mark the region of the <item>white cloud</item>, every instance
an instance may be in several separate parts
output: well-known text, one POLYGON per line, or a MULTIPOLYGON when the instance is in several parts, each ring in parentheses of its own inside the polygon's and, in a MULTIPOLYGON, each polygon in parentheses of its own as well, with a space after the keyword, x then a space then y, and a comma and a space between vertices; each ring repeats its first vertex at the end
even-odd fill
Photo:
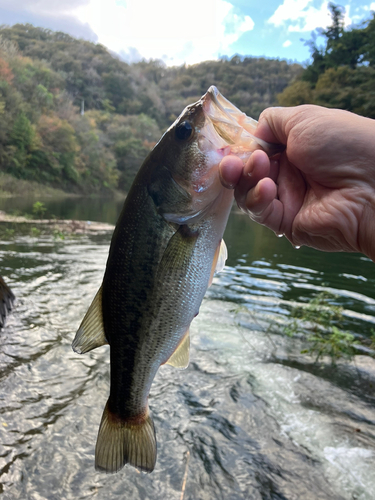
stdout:
MULTIPOLYGON (((285 25, 287 26, 289 32, 302 32, 311 31, 319 27, 325 28, 331 24, 331 17, 328 5, 329 4, 328 0, 323 0, 319 8, 314 7, 312 0, 285 0, 281 5, 280 4, 274 13, 267 21, 277 27, 285 25)), ((349 16, 350 5, 346 6, 345 25, 351 24, 351 20, 349 16)))
POLYGON ((306 8, 310 0, 284 0, 283 4, 279 5, 274 13, 268 20, 269 23, 273 24, 278 27, 285 23, 287 21, 294 21, 299 19, 302 15, 303 10, 306 8))
POLYGON ((120 50, 119 53, 121 59, 129 64, 138 62, 142 60, 142 57, 138 50, 134 47, 129 47, 125 50, 120 50))
POLYGON ((292 46, 292 42, 290 40, 286 40, 282 45, 285 49, 286 48, 290 46, 291 44, 292 46))
POLYGON ((370 11, 374 11, 375 9, 375 2, 374 2, 369 5, 365 5, 358 7, 357 7, 356 11, 363 10, 367 12, 370 11))
POLYGON ((9 10, 15 11, 20 10, 27 10, 30 12, 39 13, 37 14, 50 13, 56 15, 61 14, 61 12, 69 13, 73 8, 77 7, 77 4, 88 4, 90 0, 19 0, 13 0, 10 3, 9 0, 0 0, 0 7, 5 7, 9 10))
POLYGON ((245 15, 237 14, 232 4, 225 1, 219 1, 219 10, 221 11, 220 20, 221 18, 219 31, 221 35, 221 46, 228 48, 232 43, 236 42, 243 33, 253 30, 254 26, 254 22, 249 15, 245 15))
POLYGON ((96 42, 97 38, 95 34, 86 22, 82 22, 72 14, 72 10, 89 3, 91 0, 11 0, 0 0, 0 18, 2 23, 11 25, 17 23, 30 23, 36 26, 41 26, 52 30, 63 31, 77 37, 82 37, 96 42))
POLYGON ((166 64, 178 64, 200 60, 216 58, 221 53, 226 53, 231 45, 245 32, 253 29, 254 23, 251 18, 236 11, 232 4, 225 0, 189 0, 187 9, 181 8, 181 4, 175 0, 89 0, 89 4, 79 6, 74 12, 81 22, 87 22, 98 36, 99 42, 116 52, 129 52, 129 47, 133 47, 145 58, 161 58, 163 53, 166 64))

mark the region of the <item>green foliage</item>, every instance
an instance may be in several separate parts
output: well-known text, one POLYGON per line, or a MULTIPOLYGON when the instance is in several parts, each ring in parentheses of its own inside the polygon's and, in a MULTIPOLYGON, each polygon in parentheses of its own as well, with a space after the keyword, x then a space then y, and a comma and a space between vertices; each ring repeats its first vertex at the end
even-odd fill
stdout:
POLYGON ((373 329, 371 329, 371 333, 370 342, 369 348, 372 350, 375 350, 375 330, 373 329))
POLYGON ((37 237, 36 238, 40 236, 41 232, 39 228, 35 227, 31 227, 30 231, 30 235, 33 237, 37 237))
POLYGON ((5 228, 1 235, 2 239, 9 240, 7 239, 12 239, 15 233, 15 229, 13 228, 5 228))
POLYGON ((320 326, 326 329, 330 327, 332 323, 341 324, 343 319, 342 312, 342 307, 336 306, 329 302, 336 298, 333 294, 323 291, 310 300, 306 307, 297 307, 292 310, 291 316, 297 319, 312 323, 314 331, 320 326))
POLYGON ((327 333, 317 332, 313 335, 308 336, 308 340, 311 345, 308 349, 300 351, 303 353, 307 353, 316 356, 315 360, 316 362, 323 356, 329 356, 334 365, 339 358, 345 358, 351 360, 356 352, 354 348, 355 338, 351 333, 341 330, 334 326, 332 326, 328 334, 327 333))
POLYGON ((309 103, 349 110, 367 117, 375 118, 375 15, 360 26, 344 30, 344 19, 345 9, 330 2, 332 24, 325 30, 321 29, 317 30, 312 39, 306 43, 311 49, 312 61, 292 84, 284 89, 278 96, 279 103, 284 106, 291 106, 309 103), (324 46, 318 47, 316 41, 318 36, 322 37, 326 40, 324 46))
POLYGON ((356 351, 354 346, 356 342, 354 335, 349 332, 343 330, 343 322, 342 307, 336 306, 331 302, 336 298, 333 294, 326 292, 321 292, 312 299, 305 307, 299 306, 294 308, 291 312, 291 321, 284 329, 284 334, 293 337, 301 334, 307 339, 309 346, 301 352, 316 356, 315 357, 316 362, 323 356, 329 356, 333 364, 340 358, 352 359, 356 351))
POLYGON ((26 116, 22 111, 18 115, 15 120, 12 128, 9 135, 9 143, 15 146, 19 149, 23 151, 27 151, 31 149, 35 136, 35 132, 30 122, 26 116))
POLYGON ((34 127, 24 113, 20 112, 15 119, 12 127, 9 131, 8 141, 4 148, 4 171, 8 172, 16 177, 22 178, 27 170, 28 162, 31 153, 34 148, 36 135, 34 127))
POLYGON ((47 209, 45 206, 46 205, 42 202, 37 201, 33 204, 32 211, 33 215, 37 218, 43 218, 45 213, 47 209))
POLYGON ((134 177, 142 162, 164 131, 186 106, 198 99, 213 84, 219 87, 222 93, 249 115, 257 118, 264 108, 277 103, 277 96, 301 71, 301 66, 283 61, 240 56, 188 66, 168 68, 160 61, 141 62, 129 65, 114 56, 103 46, 74 38, 66 34, 24 24, 0 27, 0 161, 3 171, 20 179, 39 182, 72 191, 89 192, 117 188, 128 190, 134 177), (80 114, 82 101, 85 109, 84 116, 80 114))
POLYGON ((348 66, 341 66, 337 68, 330 68, 323 73, 319 78, 314 90, 315 102, 317 104, 349 110, 361 115, 375 118, 375 67, 363 66, 353 69, 348 66))
POLYGON ((308 81, 297 80, 287 87, 286 87, 282 93, 278 94, 278 101, 281 106, 295 106, 303 104, 313 103, 314 102, 312 86, 308 81))
POLYGON ((53 234, 54 239, 56 240, 61 239, 59 240, 64 240, 65 238, 65 233, 59 229, 54 229, 53 234))

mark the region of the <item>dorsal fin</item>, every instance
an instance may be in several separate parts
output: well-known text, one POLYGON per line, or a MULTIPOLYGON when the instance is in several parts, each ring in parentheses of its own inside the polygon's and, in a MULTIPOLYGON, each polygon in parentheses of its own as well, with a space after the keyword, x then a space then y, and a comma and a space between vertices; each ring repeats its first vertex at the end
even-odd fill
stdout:
POLYGON ((102 287, 100 287, 78 329, 72 345, 73 350, 78 353, 81 354, 85 353, 97 347, 99 347, 108 343, 105 337, 102 313, 102 287))
POLYGON ((188 330, 180 343, 174 352, 171 356, 166 363, 174 367, 178 368, 183 369, 187 368, 189 364, 190 348, 190 339, 189 330, 188 330))

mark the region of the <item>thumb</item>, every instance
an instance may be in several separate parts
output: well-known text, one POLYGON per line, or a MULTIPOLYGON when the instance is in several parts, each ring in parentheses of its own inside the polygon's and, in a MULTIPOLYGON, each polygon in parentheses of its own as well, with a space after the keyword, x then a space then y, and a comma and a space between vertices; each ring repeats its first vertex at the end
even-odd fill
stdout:
POLYGON ((255 134, 259 138, 270 143, 280 143, 286 145, 289 130, 288 123, 291 117, 295 112, 295 108, 271 107, 263 111, 260 116, 258 125, 255 134))

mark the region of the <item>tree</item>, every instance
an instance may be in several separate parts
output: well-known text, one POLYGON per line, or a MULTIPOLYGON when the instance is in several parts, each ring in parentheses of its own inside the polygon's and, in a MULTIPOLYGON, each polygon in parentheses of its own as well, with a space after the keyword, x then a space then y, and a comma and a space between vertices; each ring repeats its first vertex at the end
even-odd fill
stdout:
POLYGON ((331 3, 329 7, 331 11, 332 23, 326 30, 319 29, 317 33, 325 38, 325 46, 318 48, 316 41, 317 37, 316 32, 308 43, 310 47, 312 56, 312 62, 292 84, 284 89, 278 96, 279 103, 283 105, 293 105, 307 103, 312 103, 349 110, 375 119, 374 67, 375 63, 375 15, 360 26, 344 30, 344 8, 331 3))
POLYGON ((167 128, 187 105, 197 100, 213 83, 229 99, 255 119, 265 107, 278 103, 276 97, 302 70, 300 65, 277 60, 237 56, 217 61, 210 61, 190 66, 168 67, 161 61, 144 61, 130 65, 112 54, 102 45, 76 39, 66 34, 26 24, 0 27, 0 166, 23 178, 39 180, 66 189, 87 192, 119 187, 127 190, 144 159, 167 128), (85 104, 85 114, 81 117, 80 110, 82 99, 85 104))

